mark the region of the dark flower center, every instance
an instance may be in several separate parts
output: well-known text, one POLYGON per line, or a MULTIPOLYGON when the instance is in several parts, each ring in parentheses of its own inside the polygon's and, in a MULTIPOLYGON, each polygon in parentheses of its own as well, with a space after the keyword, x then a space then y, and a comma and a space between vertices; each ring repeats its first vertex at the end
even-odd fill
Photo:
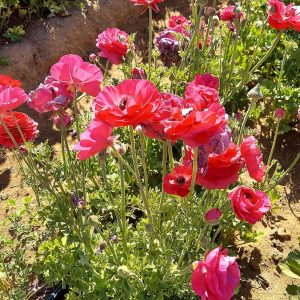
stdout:
POLYGON ((176 182, 181 185, 183 185, 186 181, 186 180, 183 176, 179 176, 178 178, 177 176, 176 182))
POLYGON ((246 198, 250 200, 252 200, 253 196, 249 193, 246 192, 245 195, 246 198))
POLYGON ((181 22, 178 18, 175 22, 178 24, 181 24, 181 22))
POLYGON ((120 101, 118 106, 122 111, 126 109, 127 102, 127 98, 126 97, 124 98, 120 101))

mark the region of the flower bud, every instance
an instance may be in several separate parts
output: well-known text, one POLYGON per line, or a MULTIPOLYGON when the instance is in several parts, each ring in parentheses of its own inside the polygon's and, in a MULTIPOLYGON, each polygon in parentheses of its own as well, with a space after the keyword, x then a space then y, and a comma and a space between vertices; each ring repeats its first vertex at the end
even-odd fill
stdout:
POLYGON ((66 114, 62 115, 64 116, 59 115, 55 116, 53 120, 54 120, 54 124, 59 128, 61 128, 63 126, 67 127, 66 128, 70 126, 73 121, 73 119, 70 115, 66 114))
POLYGON ((84 198, 81 197, 76 195, 73 191, 71 194, 71 200, 74 206, 74 207, 79 208, 81 209, 86 207, 86 202, 85 204, 84 198))
POLYGON ((19 149, 22 154, 27 154, 28 153, 28 149, 23 145, 21 145, 20 144, 19 149))
POLYGON ((216 27, 217 26, 219 26, 220 22, 220 20, 218 16, 216 15, 214 15, 212 19, 212 25, 216 27))
POLYGON ((285 118, 285 114, 286 114, 284 109, 282 108, 277 108, 274 114, 275 118, 279 119, 280 120, 285 118))
POLYGON ((205 12, 206 15, 211 16, 215 16, 216 14, 216 9, 213 7, 206 7, 205 12))
POLYGON ((118 236, 117 235, 113 235, 111 238, 111 242, 114 244, 117 244, 119 240, 118 241, 118 236))
POLYGON ((134 79, 145 79, 143 80, 147 79, 147 76, 145 72, 142 68, 136 67, 132 69, 131 74, 131 78, 134 79))
POLYGON ((126 145, 120 142, 121 141, 117 141, 114 143, 114 147, 118 152, 121 156, 122 156, 126 153, 127 149, 126 145))
POLYGON ((300 107, 298 108, 297 117, 297 118, 300 123, 300 107))
POLYGON ((93 53, 92 52, 89 56, 89 61, 92 62, 96 61, 97 57, 97 55, 93 53))
POLYGON ((241 121, 243 116, 241 112, 242 111, 237 111, 235 115, 235 119, 238 121, 241 121))
POLYGON ((204 218, 207 224, 215 225, 219 222, 218 221, 222 215, 222 212, 217 208, 213 208, 211 209, 205 213, 204 218))
POLYGON ((257 84, 256 86, 249 91, 247 95, 248 97, 249 98, 255 101, 257 101, 263 99, 263 95, 260 87, 260 84, 257 84))
POLYGON ((108 244, 104 241, 102 241, 99 245, 98 249, 97 250, 97 254, 99 254, 103 253, 103 252, 105 249, 107 245, 108 244))
POLYGON ((71 137, 72 135, 72 138, 76 138, 78 134, 76 130, 73 130, 72 133, 71 137))

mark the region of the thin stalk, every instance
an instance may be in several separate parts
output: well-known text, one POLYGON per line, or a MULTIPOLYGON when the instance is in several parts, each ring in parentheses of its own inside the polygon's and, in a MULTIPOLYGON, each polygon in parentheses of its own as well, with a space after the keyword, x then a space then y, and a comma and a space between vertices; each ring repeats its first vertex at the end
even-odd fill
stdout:
POLYGON ((149 194, 148 177, 147 165, 146 161, 145 144, 145 138, 142 132, 140 132, 140 136, 141 152, 142 155, 141 158, 143 168, 145 183, 145 188, 146 196, 148 199, 149 194))
POLYGON ((105 68, 104 76, 102 85, 103 85, 104 88, 106 85, 107 75, 108 77, 109 65, 110 65, 109 60, 107 60, 105 68))
POLYGON ((190 193, 188 197, 190 199, 192 198, 194 191, 196 178, 197 174, 198 164, 198 147, 196 147, 194 148, 193 165, 193 170, 191 184, 190 193))
POLYGON ((240 145, 242 138, 245 127, 251 111, 255 103, 255 100, 251 100, 250 106, 249 107, 245 116, 242 124, 240 130, 238 139, 237 144, 238 145, 240 145))
POLYGON ((127 251, 127 231, 126 212, 126 206, 125 187, 125 182, 123 166, 122 162, 119 160, 118 159, 119 163, 120 180, 121 184, 121 218, 122 228, 121 228, 123 237, 123 241, 124 249, 127 256, 128 249, 127 251))
MULTIPOLYGON (((162 172, 163 170, 162 179, 162 183, 164 178, 167 172, 167 143, 165 140, 163 143, 163 149, 162 166, 162 172)), ((158 222, 158 226, 160 226, 162 221, 161 218, 162 210, 164 202, 165 194, 163 187, 162 188, 162 192, 159 205, 159 209, 158 214, 159 212, 158 222)))
POLYGON ((148 79, 151 80, 151 69, 152 57, 153 39, 153 12, 151 7, 149 7, 149 37, 148 54, 148 60, 149 70, 148 79))
POLYGON ((284 179, 286 175, 288 175, 298 162, 300 159, 300 151, 290 166, 281 176, 271 187, 269 187, 268 191, 269 191, 277 185, 284 179))
POLYGON ((267 168, 265 176, 264 183, 267 182, 268 177, 268 173, 269 173, 273 156, 273 155, 277 141, 278 134, 279 132, 280 124, 280 120, 278 120, 276 127, 275 133, 273 141, 272 146, 268 160, 267 164, 267 168))
POLYGON ((140 174, 139 168, 137 163, 138 161, 135 145, 134 134, 134 130, 132 126, 130 126, 130 135, 131 147, 132 157, 133 161, 134 171, 136 175, 137 181, 139 187, 142 200, 146 210, 148 221, 149 219, 149 223, 153 225, 153 218, 151 212, 150 206, 146 197, 140 174))
POLYGON ((173 156, 172 145, 171 141, 167 141, 168 153, 168 154, 170 165, 171 172, 173 171, 174 167, 174 160, 173 156))
POLYGON ((199 251, 201 247, 201 241, 204 236, 205 233, 208 227, 208 225, 206 222, 205 224, 201 230, 199 237, 197 240, 196 246, 197 244, 196 252, 200 252, 199 251))

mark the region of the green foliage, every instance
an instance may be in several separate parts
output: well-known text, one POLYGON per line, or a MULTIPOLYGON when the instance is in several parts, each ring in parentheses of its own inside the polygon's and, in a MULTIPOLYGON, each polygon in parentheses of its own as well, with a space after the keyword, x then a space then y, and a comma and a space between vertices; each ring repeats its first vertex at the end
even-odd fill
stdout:
POLYGON ((16 42, 21 41, 24 35, 25 35, 25 31, 23 25, 19 25, 21 26, 15 26, 11 28, 7 29, 7 31, 2 35, 5 37, 11 40, 12 43, 16 42))

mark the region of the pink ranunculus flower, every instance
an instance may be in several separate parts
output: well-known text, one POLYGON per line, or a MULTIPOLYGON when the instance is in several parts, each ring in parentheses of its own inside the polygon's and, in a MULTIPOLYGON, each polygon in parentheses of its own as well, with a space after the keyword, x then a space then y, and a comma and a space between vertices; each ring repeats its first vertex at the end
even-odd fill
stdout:
POLYGON ((193 263, 194 270, 192 274, 191 283, 193 289, 196 295, 201 297, 202 300, 227 300, 231 299, 234 294, 235 289, 238 287, 240 280, 240 271, 235 257, 228 256, 228 249, 221 250, 223 249, 219 247, 206 254, 205 260, 193 263))
POLYGON ((263 163, 263 158, 262 154, 260 150, 257 146, 257 140, 252 136, 247 137, 249 138, 244 139, 240 146, 240 151, 242 156, 245 160, 246 165, 251 178, 255 179, 256 181, 261 182, 263 179, 265 171, 265 167, 263 163))
POLYGON ((1 86, 0 87, 0 114, 2 114, 8 111, 10 111, 18 107, 25 102, 28 96, 27 95, 23 89, 19 87, 1 86))
POLYGON ((72 54, 68 54, 61 57, 58 63, 54 64, 51 68, 50 72, 54 79, 62 82, 68 85, 68 89, 72 91, 78 90, 87 94, 95 97, 100 91, 100 85, 103 79, 103 75, 101 70, 96 66, 88 62, 84 62, 80 56, 72 54))
POLYGON ((274 114, 275 118, 279 119, 280 120, 285 118, 286 113, 284 109, 282 108, 277 108, 274 114))
POLYGON ((235 12, 236 8, 233 4, 232 6, 225 7, 220 13, 220 19, 224 21, 228 21, 233 22, 236 17, 239 21, 243 16, 243 12, 235 12))
POLYGON ((128 49, 128 34, 120 29, 114 28, 108 28, 99 35, 96 41, 96 46, 100 49, 99 56, 108 59, 111 63, 116 65, 120 64, 122 59, 124 58, 127 53, 128 49))
POLYGON ((67 128, 68 127, 72 124, 73 120, 73 118, 67 113, 62 114, 64 115, 58 115, 54 116, 53 120, 55 125, 59 128, 63 126, 67 128))
POLYGON ((96 120, 92 120, 89 125, 85 132, 82 133, 80 137, 80 141, 74 145, 73 150, 78 151, 77 157, 81 160, 85 160, 95 155, 104 149, 106 149, 106 146, 112 133, 112 127, 107 123, 103 121, 96 120))
POLYGON ((250 224, 254 224, 262 219, 264 215, 271 207, 271 202, 268 196, 264 192, 243 186, 238 187, 228 194, 228 196, 231 201, 231 205, 234 212, 236 216, 239 220, 244 220, 250 224))
POLYGON ((56 81, 53 77, 49 76, 45 78, 44 83, 39 85, 37 89, 29 93, 29 97, 27 103, 30 107, 40 113, 42 113, 61 110, 67 107, 70 102, 74 97, 74 92, 68 89, 68 85, 62 82, 56 81))
POLYGON ((217 223, 217 222, 220 218, 222 216, 222 212, 217 208, 213 208, 209 210, 205 213, 204 218, 206 222, 210 224, 214 224, 217 223))
POLYGON ((151 8, 156 12, 158 12, 159 11, 158 4, 159 3, 163 2, 165 0, 131 0, 129 1, 135 4, 136 5, 143 6, 146 8, 144 9, 151 8))

